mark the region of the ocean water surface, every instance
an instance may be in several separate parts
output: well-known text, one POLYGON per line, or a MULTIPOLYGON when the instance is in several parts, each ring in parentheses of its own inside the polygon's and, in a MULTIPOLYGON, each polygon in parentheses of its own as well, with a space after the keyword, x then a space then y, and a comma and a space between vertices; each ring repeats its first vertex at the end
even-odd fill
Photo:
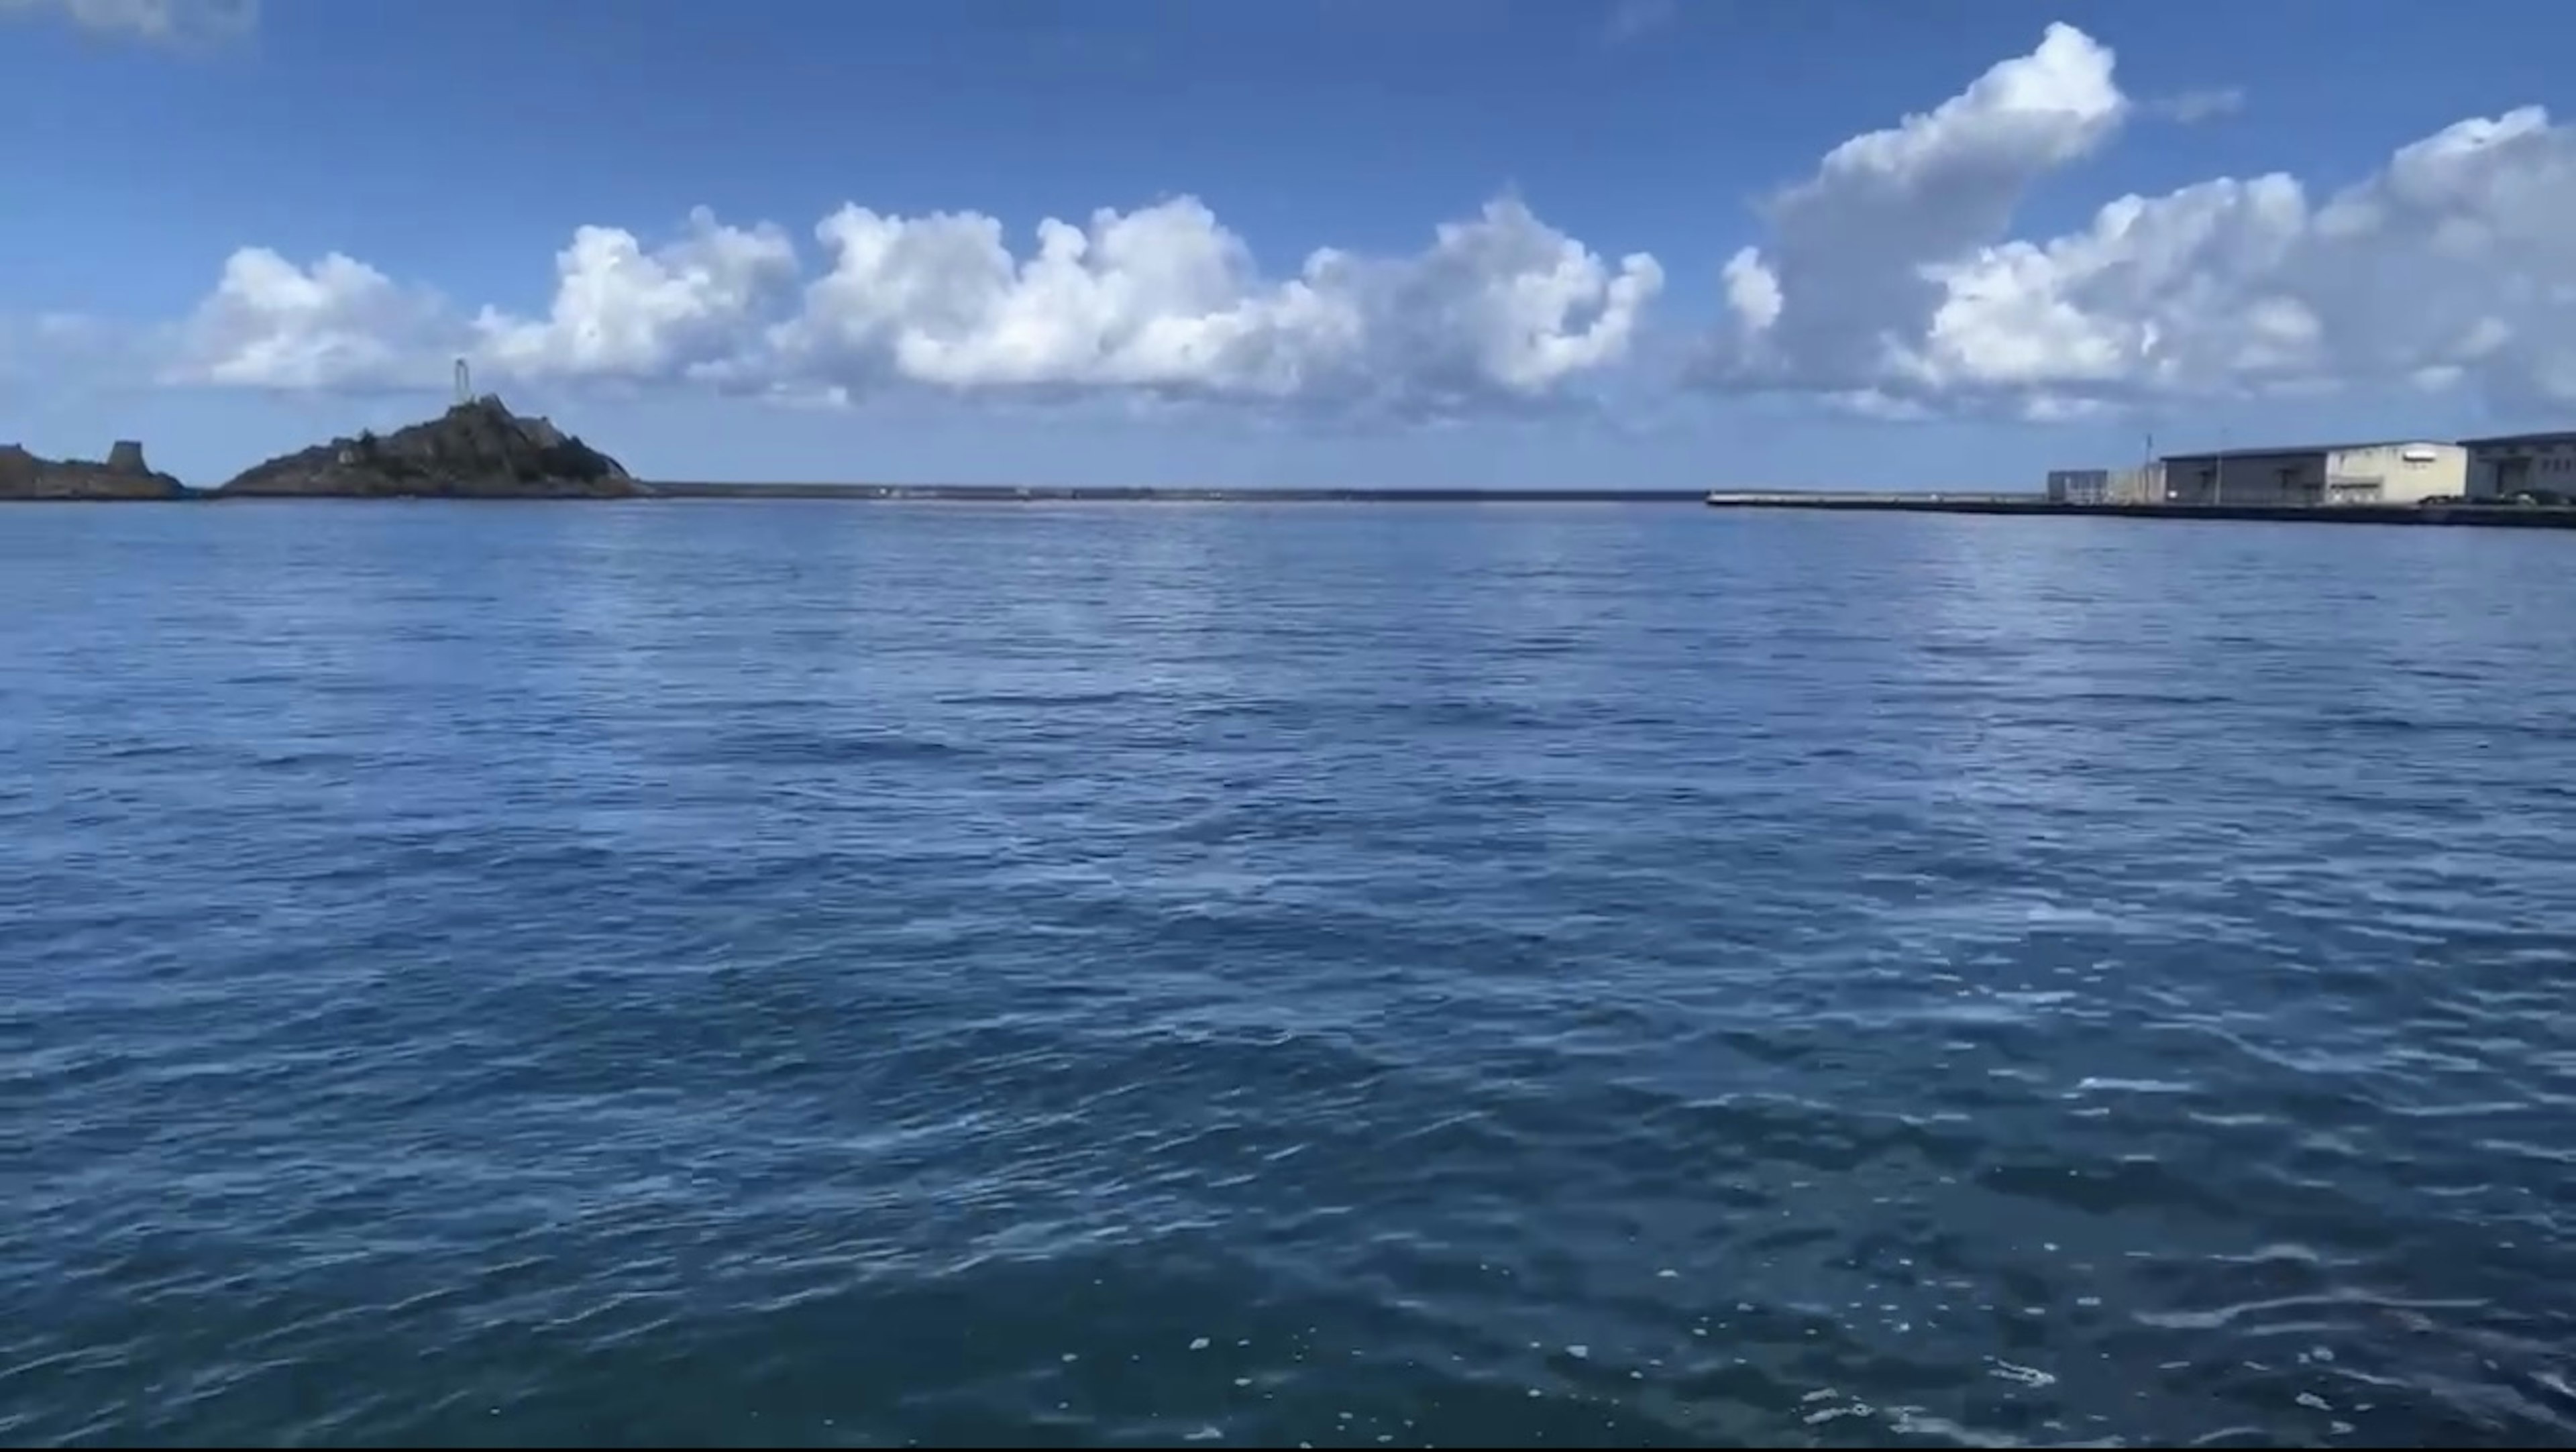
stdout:
POLYGON ((2576 1425, 2576 538, 2514 532, 1718 513, 1687 507, 280 504, 0 509, 0 1442, 71 1443, 1515 1444, 2566 1444, 2576 1425))

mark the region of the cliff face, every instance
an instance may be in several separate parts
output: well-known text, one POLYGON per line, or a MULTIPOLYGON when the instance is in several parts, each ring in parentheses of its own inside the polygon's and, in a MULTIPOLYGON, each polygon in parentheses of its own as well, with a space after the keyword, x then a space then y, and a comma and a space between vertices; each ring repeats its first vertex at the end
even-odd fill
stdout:
POLYGON ((139 443, 121 440, 113 446, 108 462, 46 459, 16 445, 0 446, 0 500, 178 500, 191 496, 175 477, 149 470, 139 443))
POLYGON ((442 417, 379 436, 367 434, 337 440, 259 464, 227 483, 220 492, 225 496, 541 498, 629 497, 644 493, 616 460, 561 432, 545 419, 515 416, 495 395, 452 406, 442 417))

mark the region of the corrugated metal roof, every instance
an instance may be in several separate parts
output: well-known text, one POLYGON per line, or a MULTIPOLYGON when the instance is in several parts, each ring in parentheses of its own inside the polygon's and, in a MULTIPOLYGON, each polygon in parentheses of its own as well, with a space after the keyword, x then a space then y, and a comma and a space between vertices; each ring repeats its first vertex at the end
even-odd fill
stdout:
POLYGON ((2470 448, 2565 443, 2576 442, 2576 430, 2513 434, 2465 439, 2459 441, 2462 446, 2470 448))
POLYGON ((2411 437, 2404 438, 2338 442, 2291 446, 2268 446, 2216 449, 2159 455, 2161 461, 2199 461, 2226 458, 2254 458, 2323 455, 2341 451, 2426 445, 2443 446, 2442 441, 2411 437))

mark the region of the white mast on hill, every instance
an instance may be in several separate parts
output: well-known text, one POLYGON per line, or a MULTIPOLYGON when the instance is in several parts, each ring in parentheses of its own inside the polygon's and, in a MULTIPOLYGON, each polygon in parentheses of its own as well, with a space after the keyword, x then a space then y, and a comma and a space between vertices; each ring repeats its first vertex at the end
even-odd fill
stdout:
POLYGON ((460 357, 455 360, 454 371, 455 403, 460 406, 469 404, 473 399, 469 366, 466 359, 460 357))

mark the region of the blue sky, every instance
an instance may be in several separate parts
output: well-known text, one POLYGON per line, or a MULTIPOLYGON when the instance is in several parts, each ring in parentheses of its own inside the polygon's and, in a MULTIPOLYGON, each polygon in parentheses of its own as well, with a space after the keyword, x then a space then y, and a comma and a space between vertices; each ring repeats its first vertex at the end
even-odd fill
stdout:
POLYGON ((2575 151, 2557 121, 2576 9, 2530 0, 2445 8, 2395 0, 1907 5, 1847 0, 1095 0, 1078 6, 825 0, 365 0, 0 0, 0 173, 14 182, 0 237, 0 437, 82 454, 139 434, 160 464, 204 483, 310 439, 434 410, 459 350, 487 383, 664 477, 1261 484, 2029 486, 2050 465, 2133 460, 2143 443, 2475 431, 2576 421, 2576 330, 2540 326, 2576 302, 2575 151), (977 262, 972 231, 912 227, 933 214, 980 213, 1022 264, 1049 216, 1076 226, 1187 199, 1043 291, 977 262), (904 266, 824 280, 837 256, 815 227, 847 205, 904 266), (632 259, 608 244, 559 306, 558 256, 585 226, 629 233, 632 259), (1838 174, 1829 151, 1956 102, 1838 174), (1768 278, 1779 306, 1751 310, 1728 276, 1768 278), (2143 210, 2106 230, 2100 209, 2133 193, 2143 210), (244 248, 282 265, 225 273, 244 248))

